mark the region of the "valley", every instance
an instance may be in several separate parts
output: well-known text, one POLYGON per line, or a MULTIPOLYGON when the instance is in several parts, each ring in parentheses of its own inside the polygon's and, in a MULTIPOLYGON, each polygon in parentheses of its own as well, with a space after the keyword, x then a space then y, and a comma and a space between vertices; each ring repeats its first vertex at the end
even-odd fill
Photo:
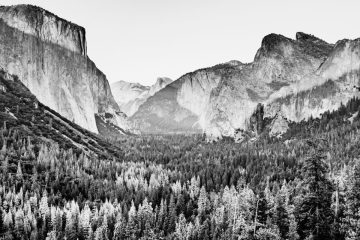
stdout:
POLYGON ((205 239, 290 240, 349 240, 360 238, 360 90, 360 39, 340 40, 333 44, 309 34, 298 32, 293 39, 277 34, 269 34, 264 37, 252 63, 245 63, 235 60, 187 73, 175 80, 160 76, 152 86, 122 81, 108 82, 107 78, 88 56, 85 29, 39 7, 28 5, 0 6, 0 239, 78 240, 163 239, 190 240, 205 239))

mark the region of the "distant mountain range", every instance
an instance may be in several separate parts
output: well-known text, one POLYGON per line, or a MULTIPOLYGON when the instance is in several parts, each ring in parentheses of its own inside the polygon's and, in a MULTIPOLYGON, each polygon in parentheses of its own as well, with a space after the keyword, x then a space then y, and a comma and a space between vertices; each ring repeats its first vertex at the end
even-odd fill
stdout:
POLYGON ((159 78, 153 86, 144 86, 140 84, 120 81, 110 85, 105 76, 87 56, 85 29, 38 7, 27 5, 19 5, 9 7, 0 7, 0 66, 7 72, 18 76, 23 83, 41 102, 71 121, 93 132, 109 136, 145 133, 206 133, 209 139, 215 140, 226 136, 242 142, 245 135, 258 136, 265 127, 270 128, 269 134, 274 137, 279 137, 286 131, 290 122, 298 122, 311 117, 318 117, 325 111, 338 109, 340 105, 359 95, 360 77, 360 39, 339 41, 334 44, 328 43, 312 35, 300 32, 296 33, 295 40, 281 35, 271 34, 264 37, 252 63, 244 63, 234 60, 186 74, 174 81, 168 78, 159 78))
POLYGON ((112 84, 110 86, 116 102, 117 102, 121 110, 128 116, 132 116, 138 109, 148 98, 152 96, 157 92, 162 89, 173 81, 170 78, 162 77, 157 79, 155 83, 151 86, 144 86, 138 83, 132 83, 123 81, 119 81, 112 84))

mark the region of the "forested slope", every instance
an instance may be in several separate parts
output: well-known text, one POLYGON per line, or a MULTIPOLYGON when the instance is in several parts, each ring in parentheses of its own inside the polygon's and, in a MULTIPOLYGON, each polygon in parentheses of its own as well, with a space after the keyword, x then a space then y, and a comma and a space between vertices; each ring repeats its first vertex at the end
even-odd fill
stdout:
POLYGON ((324 113, 320 119, 312 119, 298 123, 290 123, 288 132, 280 138, 270 138, 265 131, 256 141, 248 141, 241 144, 235 143, 230 139, 208 144, 203 135, 152 135, 140 137, 135 136, 119 139, 105 140, 66 120, 37 101, 16 78, 1 71, 0 78, 0 150, 1 173, 0 178, 0 237, 7 239, 360 239, 360 229, 357 223, 360 219, 358 211, 360 204, 360 169, 358 165, 360 144, 360 122, 359 113, 360 101, 355 98, 337 111, 324 113))
POLYGON ((37 99, 21 82, 16 76, 10 75, 0 69, 0 122, 6 125, 22 137, 31 136, 35 142, 50 142, 59 144, 61 148, 67 149, 71 148, 78 153, 85 152, 95 154, 102 158, 112 156, 119 157, 121 153, 120 149, 109 144, 102 138, 81 127, 65 118, 40 102, 37 99))

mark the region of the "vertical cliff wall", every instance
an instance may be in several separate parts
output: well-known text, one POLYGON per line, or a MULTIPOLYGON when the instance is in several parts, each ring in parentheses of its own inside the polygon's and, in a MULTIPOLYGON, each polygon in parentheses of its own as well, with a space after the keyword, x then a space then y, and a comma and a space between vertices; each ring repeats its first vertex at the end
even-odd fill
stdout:
POLYGON ((112 96, 109 84, 105 76, 86 55, 85 29, 54 15, 38 7, 26 5, 8 7, 0 7, 0 66, 10 73, 18 76, 34 95, 43 103, 83 127, 94 132, 98 132, 95 114, 110 113, 115 116, 114 121, 118 118, 119 108, 112 96))
POLYGON ((82 27, 67 21, 39 7, 27 5, 17 5, 15 6, 0 6, 0 18, 9 26, 17 29, 25 33, 36 37, 45 42, 51 42, 80 54, 86 56, 86 44, 85 29, 82 27))

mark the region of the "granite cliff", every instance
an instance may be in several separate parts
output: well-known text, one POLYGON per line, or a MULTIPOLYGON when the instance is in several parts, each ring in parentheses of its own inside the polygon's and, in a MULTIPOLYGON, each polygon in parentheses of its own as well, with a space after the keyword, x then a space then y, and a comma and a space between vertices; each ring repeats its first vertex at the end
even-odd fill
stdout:
POLYGON ((124 131, 133 131, 131 126, 122 114, 112 95, 110 87, 105 75, 96 66, 87 55, 87 49, 85 33, 85 29, 77 25, 67 21, 39 7, 28 5, 18 5, 14 6, 0 6, 0 65, 5 71, 18 76, 24 84, 40 101, 70 120, 89 130, 97 133, 99 124, 111 121, 124 131), (106 113, 111 114, 111 119, 100 117, 106 113), (95 114, 101 116, 95 118, 95 114))

